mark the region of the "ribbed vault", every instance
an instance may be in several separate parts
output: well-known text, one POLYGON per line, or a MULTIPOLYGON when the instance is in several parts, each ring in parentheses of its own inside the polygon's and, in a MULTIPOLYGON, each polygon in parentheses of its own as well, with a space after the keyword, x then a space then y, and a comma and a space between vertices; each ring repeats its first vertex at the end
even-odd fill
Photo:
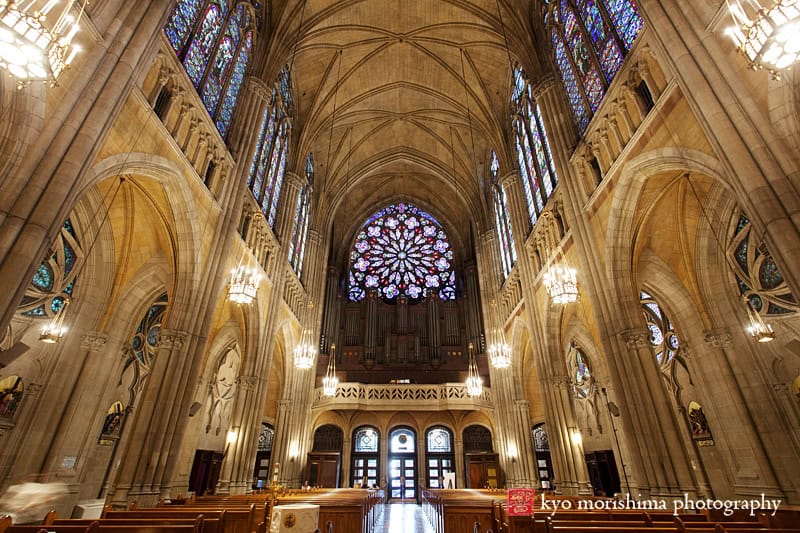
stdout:
MULTIPOLYGON (((300 169, 307 152, 314 151, 320 227, 335 223, 334 243, 345 245, 362 220, 355 217, 356 206, 367 215, 392 198, 404 197, 431 211, 445 223, 458 244, 468 243, 470 218, 481 224, 489 151, 496 148, 506 166, 511 158, 504 152, 509 126, 510 58, 505 41, 514 49, 530 49, 530 3, 489 0, 451 1, 410 0, 402 2, 363 0, 359 1, 301 0, 273 7, 272 18, 275 29, 270 49, 280 48, 292 68, 295 102, 295 167, 300 169)), ((270 75, 282 66, 276 64, 262 70, 270 75)))

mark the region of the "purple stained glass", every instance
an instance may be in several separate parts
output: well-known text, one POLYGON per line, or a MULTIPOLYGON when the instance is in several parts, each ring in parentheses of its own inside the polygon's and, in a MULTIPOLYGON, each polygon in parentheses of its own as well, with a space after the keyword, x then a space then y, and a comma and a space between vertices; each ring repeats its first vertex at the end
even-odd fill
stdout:
POLYGON ((186 71, 195 87, 199 87, 208 64, 215 47, 217 39, 221 29, 227 7, 227 1, 214 0, 207 8, 199 29, 194 36, 183 63, 186 71))
POLYGON ((383 209, 368 219, 362 227, 351 250, 350 286, 349 290, 350 300, 362 300, 368 289, 376 289, 383 298, 390 300, 403 293, 413 300, 425 296, 429 290, 444 300, 455 299, 455 278, 452 264, 454 255, 448 239, 440 224, 429 214, 410 204, 400 203, 383 209))
POLYGON ((203 0, 180 0, 176 5, 171 14, 164 28, 165 33, 176 54, 180 55, 186 43, 197 20, 203 0))
POLYGON ((226 136, 233 117, 233 113, 235 109, 243 82, 252 44, 252 33, 248 32, 241 48, 231 77, 220 109, 216 123, 218 129, 223 137, 226 136))
POLYGON ((275 115, 276 109, 266 111, 263 125, 267 128, 260 142, 259 148, 254 157, 253 166, 250 171, 255 175, 255 182, 252 188, 254 195, 260 203, 262 200, 262 191, 269 159, 270 150, 272 146, 276 127, 276 119, 275 115))
POLYGON ((532 192, 538 214, 542 211, 544 205, 542 195, 536 175, 536 164, 534 160, 535 158, 531 149, 530 140, 527 131, 523 130, 522 141, 522 147, 526 160, 529 171, 529 175, 532 192))
POLYGON ((523 186, 523 190, 525 194, 531 225, 535 224, 537 217, 537 213, 534 207, 533 198, 531 187, 529 172, 526 165, 523 150, 520 144, 520 139, 518 134, 516 141, 516 145, 518 158, 518 163, 522 179, 523 186))
POLYGON ((582 17, 593 43, 605 75, 609 83, 611 82, 621 66, 623 59, 622 53, 617 45, 613 34, 600 13, 600 8, 595 0, 582 0, 580 3, 582 17))
POLYGON ((244 7, 240 4, 234 15, 229 18, 224 36, 217 45, 215 53, 209 66, 201 96, 210 116, 215 117, 217 105, 221 98, 223 89, 229 77, 229 73, 238 49, 242 23, 244 7))
POLYGON ((284 146, 282 146, 281 152, 278 165, 275 171, 274 182, 275 183, 270 211, 269 210, 268 220, 271 227, 274 227, 280 193, 284 176, 288 150, 286 144, 287 139, 284 139, 284 146))
POLYGON ((569 102, 575 116, 580 131, 585 130, 589 122, 589 115, 581 95, 581 90, 578 86, 572 67, 569 61, 565 44, 554 28, 553 33, 553 43, 557 65, 566 90, 569 102))
POLYGON ((623 42, 626 50, 630 50, 634 42, 640 33, 643 26, 643 20, 633 0, 605 0, 604 3, 615 28, 623 42))

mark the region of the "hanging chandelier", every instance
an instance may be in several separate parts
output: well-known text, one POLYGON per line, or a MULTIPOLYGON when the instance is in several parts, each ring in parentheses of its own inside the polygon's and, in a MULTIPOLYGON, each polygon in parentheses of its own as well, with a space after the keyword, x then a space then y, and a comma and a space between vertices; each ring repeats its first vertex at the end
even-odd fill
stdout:
POLYGON ((576 301, 578 297, 578 290, 576 278, 576 271, 565 263, 561 264, 552 265, 544 275, 543 280, 547 291, 554 303, 561 304, 568 304, 576 301))
POLYGON ((775 337, 774 329, 768 324, 766 324, 760 314, 753 308, 752 303, 749 298, 745 297, 744 300, 747 308, 749 323, 746 329, 747 333, 755 340, 762 343, 773 341, 775 337))
POLYGON ((39 337, 39 340, 44 343, 53 344, 58 342, 67 330, 67 329, 63 324, 66 313, 66 308, 70 301, 68 298, 64 298, 63 304, 53 318, 54 319, 44 327, 39 337))
MULTIPOLYGON (((294 364, 297 369, 307 370, 313 367, 315 358, 317 354, 317 351, 311 343, 302 341, 299 345, 294 348, 294 364)), ((308 337, 304 331, 303 338, 308 337)))
POLYGON ((242 264, 239 267, 231 271, 231 277, 228 295, 230 301, 239 304, 248 304, 252 303, 256 296, 261 280, 261 275, 254 269, 245 268, 242 264))
POLYGON ((469 363, 468 376, 465 382, 468 394, 473 397, 481 396, 483 387, 483 381, 479 374, 474 353, 474 347, 473 343, 469 343, 469 363))
POLYGON ((48 81, 54 86, 60 76, 73 60, 80 47, 71 43, 80 28, 78 23, 84 11, 86 1, 67 0, 56 10, 59 0, 31 0, 17 2, 13 0, 0 0, 0 67, 5 68, 22 86, 32 81, 48 81), (74 7, 77 12, 77 17, 72 12, 74 7))
POLYGON ((336 356, 335 353, 335 344, 331 344, 330 353, 328 365, 325 377, 323 379, 323 394, 327 397, 335 397, 339 381, 336 376, 335 363, 336 356))
POLYGON ((502 342, 499 332, 496 335, 498 342, 491 344, 488 348, 488 353, 491 364, 494 368, 503 369, 511 366, 511 348, 507 343, 502 342))
POLYGON ((797 61, 800 56, 800 3, 796 0, 728 0, 728 7, 735 25, 727 29, 726 33, 734 40, 740 50, 749 60, 751 69, 763 68, 771 72, 774 77, 779 78, 779 71, 787 68, 797 61))

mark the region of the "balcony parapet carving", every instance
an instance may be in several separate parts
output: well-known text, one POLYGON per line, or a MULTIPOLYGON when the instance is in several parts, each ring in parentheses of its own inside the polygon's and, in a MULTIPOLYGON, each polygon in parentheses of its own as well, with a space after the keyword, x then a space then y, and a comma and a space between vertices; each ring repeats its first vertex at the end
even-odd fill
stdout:
POLYGON ((374 411, 391 411, 412 409, 418 411, 493 409, 491 390, 485 386, 480 397, 471 397, 467 392, 465 384, 461 383, 427 384, 380 384, 340 383, 334 397, 325 397, 321 388, 317 388, 314 392, 313 409, 350 409, 374 411))

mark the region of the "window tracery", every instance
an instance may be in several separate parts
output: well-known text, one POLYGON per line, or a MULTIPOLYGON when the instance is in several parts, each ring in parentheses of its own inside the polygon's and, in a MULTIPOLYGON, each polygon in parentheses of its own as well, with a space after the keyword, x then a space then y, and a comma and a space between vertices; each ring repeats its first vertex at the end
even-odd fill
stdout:
POLYGON ((580 347, 574 346, 570 352, 571 354, 568 364, 573 378, 573 386, 575 394, 578 399, 587 399, 595 390, 594 378, 588 358, 580 347))
POLYGON ((383 299, 392 300, 402 293, 414 301, 424 296, 431 290, 443 300, 455 300, 455 273, 453 267, 453 251, 444 229, 432 215, 409 203, 400 203, 390 205, 371 216, 362 227, 350 252, 349 297, 351 301, 361 301, 369 289, 377 290, 383 299))
POLYGON ((765 246, 751 238, 752 226, 746 215, 740 212, 728 248, 728 259, 733 268, 736 281, 740 294, 749 300, 753 309, 763 316, 790 316, 800 311, 800 306, 790 289, 776 263, 769 253, 765 246))
POLYGON ((307 238, 312 191, 313 177, 314 172, 313 155, 310 153, 307 158, 306 163, 306 173, 307 183, 298 193, 296 204, 291 243, 289 250, 289 262, 300 279, 303 267, 305 247, 307 238))
POLYGON ((504 276, 507 277, 510 273, 517 259, 513 234, 513 230, 508 205, 508 199, 505 191, 501 184, 497 182, 499 167, 499 161, 496 152, 492 150, 490 170, 492 181, 492 193, 494 201, 495 221, 499 238, 500 253, 504 276))
POLYGON ((23 297, 18 310, 23 316, 37 318, 51 318, 57 314, 65 304, 68 299, 72 298, 80 267, 83 260, 83 251, 77 237, 73 222, 68 218, 61 229, 59 237, 52 247, 52 252, 40 265, 34 275, 23 297))
POLYGON ((583 132, 604 98, 609 86, 617 74, 633 44, 643 27, 643 20, 634 0, 547 0, 544 21, 549 30, 556 65, 560 73, 579 131, 583 132))
POLYGON ((285 173, 292 127, 290 115, 291 105, 291 82, 287 65, 282 71, 272 91, 270 104, 264 112, 248 181, 248 186, 259 204, 270 226, 274 227, 279 199, 285 173))
POLYGON ((532 89, 523 69, 518 65, 514 74, 514 92, 512 98, 512 121, 514 125, 516 151, 531 227, 535 224, 558 182, 558 179, 540 109, 533 97, 532 89))
POLYGON ((645 291, 641 291, 640 296, 640 300, 647 325, 650 335, 650 342, 656 356, 658 362, 662 369, 667 369, 673 361, 681 346, 679 338, 671 321, 667 315, 661 308, 655 298, 645 291))
POLYGON ((228 0, 179 0, 164 27, 164 32, 222 137, 227 136, 253 45, 254 35, 254 8, 249 2, 232 2, 228 0))

